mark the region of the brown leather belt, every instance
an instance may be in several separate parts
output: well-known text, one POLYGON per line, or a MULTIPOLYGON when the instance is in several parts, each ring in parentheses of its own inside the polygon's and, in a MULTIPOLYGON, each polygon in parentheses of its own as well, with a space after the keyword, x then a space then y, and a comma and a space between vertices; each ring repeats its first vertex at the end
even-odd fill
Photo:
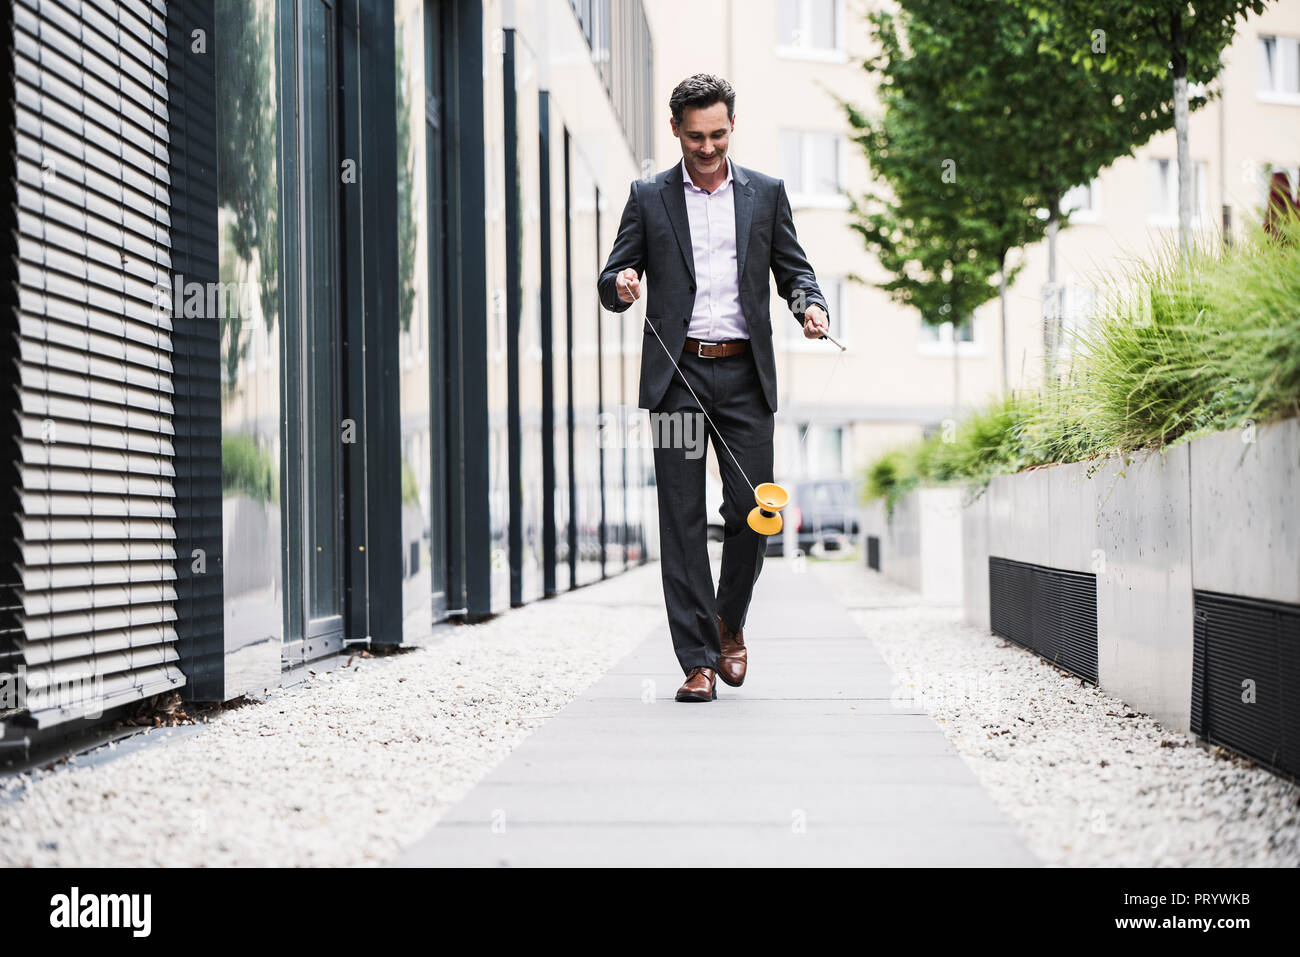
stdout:
POLYGON ((744 353, 747 347, 747 340, 742 339, 719 342, 705 342, 687 337, 685 341, 685 350, 688 354, 711 358, 732 356, 744 353))

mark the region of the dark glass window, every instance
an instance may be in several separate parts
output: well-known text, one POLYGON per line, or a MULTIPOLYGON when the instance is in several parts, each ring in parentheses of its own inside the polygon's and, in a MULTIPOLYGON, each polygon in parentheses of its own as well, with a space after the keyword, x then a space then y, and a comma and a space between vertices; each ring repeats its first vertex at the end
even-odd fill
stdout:
POLYGON ((303 520, 307 575, 306 602, 307 636, 314 636, 342 630, 343 591, 341 450, 345 441, 360 441, 357 424, 342 420, 339 391, 338 184, 343 173, 337 158, 333 9, 321 0, 311 0, 302 6, 300 65, 302 265, 302 350, 304 510, 303 520))

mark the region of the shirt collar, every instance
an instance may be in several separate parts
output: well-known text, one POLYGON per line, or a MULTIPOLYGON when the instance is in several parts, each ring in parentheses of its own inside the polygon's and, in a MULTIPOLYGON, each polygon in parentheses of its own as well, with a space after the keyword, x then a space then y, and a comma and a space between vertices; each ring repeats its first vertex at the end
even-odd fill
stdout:
MULTIPOLYGON (((685 186, 698 192, 705 192, 695 185, 691 178, 683 157, 681 164, 683 180, 685 186)), ((715 193, 724 186, 731 184, 733 177, 733 173, 731 157, 729 155, 725 157, 727 168, 727 175, 722 184, 712 192, 715 193)))

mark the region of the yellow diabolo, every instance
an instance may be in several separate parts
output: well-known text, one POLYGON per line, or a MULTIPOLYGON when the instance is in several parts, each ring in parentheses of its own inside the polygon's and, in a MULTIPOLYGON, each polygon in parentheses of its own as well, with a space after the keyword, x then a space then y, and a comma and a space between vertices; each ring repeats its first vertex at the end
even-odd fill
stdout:
POLYGON ((755 487, 755 499, 758 504, 748 515, 748 525, 755 531, 761 534, 770 536, 781 532, 783 524, 780 512, 789 502, 789 494, 781 485, 771 482, 764 482, 755 487))

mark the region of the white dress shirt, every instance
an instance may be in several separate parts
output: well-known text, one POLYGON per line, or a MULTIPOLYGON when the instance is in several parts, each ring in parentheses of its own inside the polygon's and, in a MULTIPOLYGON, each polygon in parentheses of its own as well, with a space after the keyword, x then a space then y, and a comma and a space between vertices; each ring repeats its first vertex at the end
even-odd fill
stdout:
POLYGON ((726 180, 711 193, 694 185, 683 157, 682 172, 692 245, 696 284, 694 307, 687 331, 688 337, 707 342, 749 338, 748 326, 740 308, 735 227, 734 187, 731 160, 728 155, 726 180))

